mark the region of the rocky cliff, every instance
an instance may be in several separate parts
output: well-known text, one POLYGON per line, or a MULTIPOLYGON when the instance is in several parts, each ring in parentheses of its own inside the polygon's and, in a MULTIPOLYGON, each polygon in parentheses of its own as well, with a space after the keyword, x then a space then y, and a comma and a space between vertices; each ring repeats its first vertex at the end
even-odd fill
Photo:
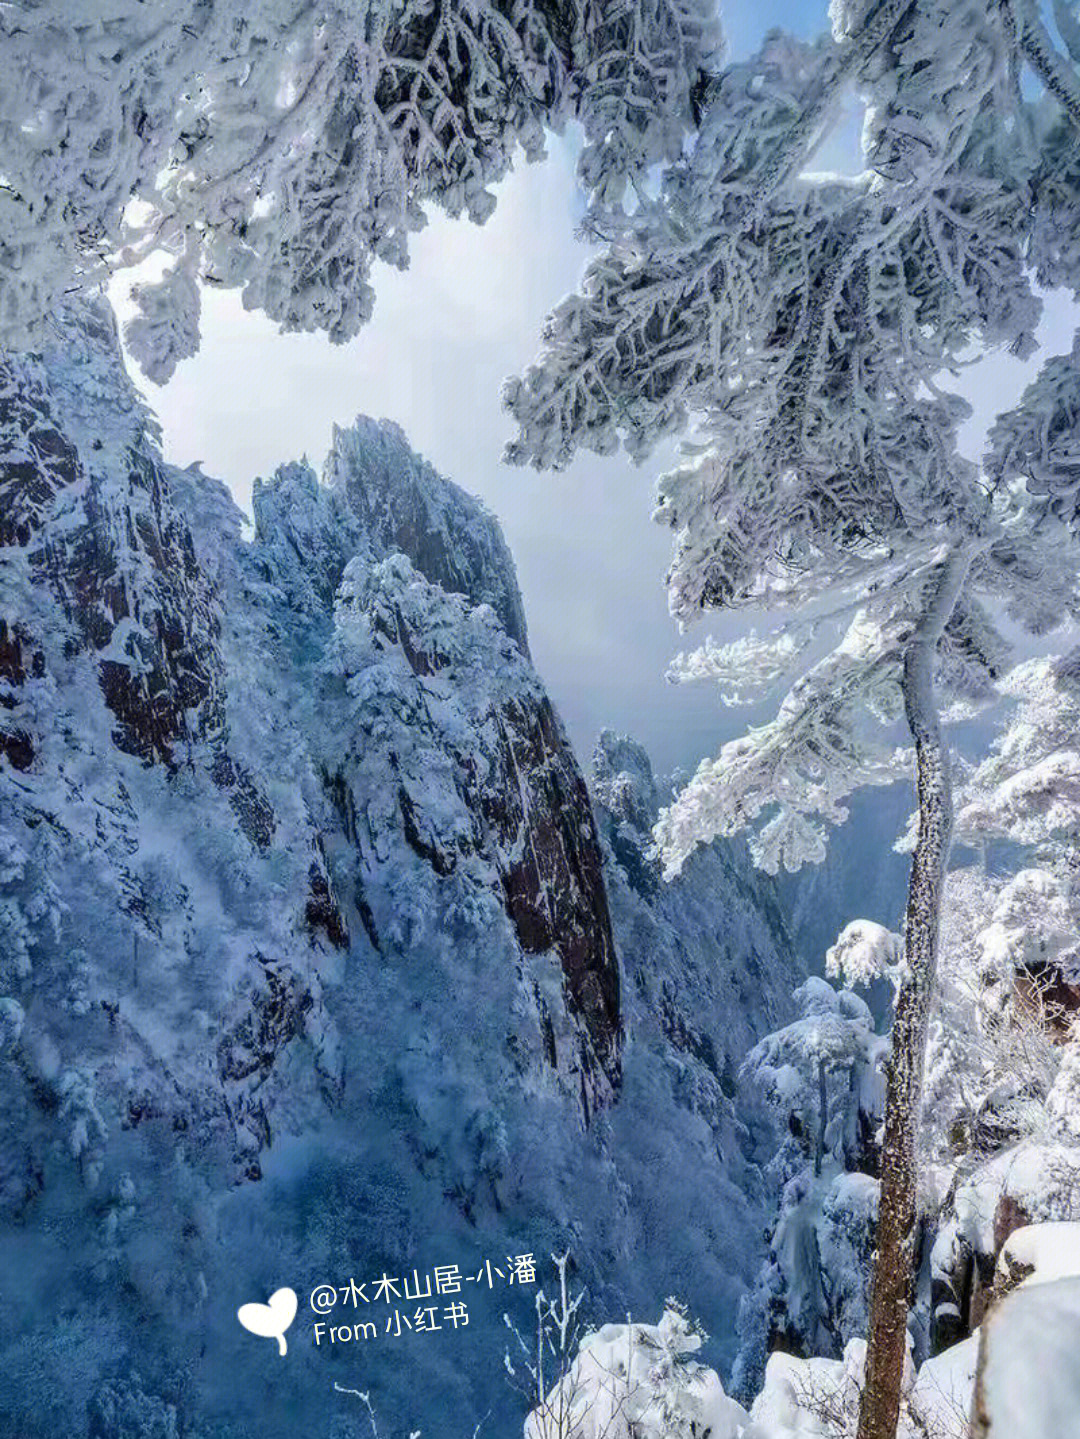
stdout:
POLYGON ((337 433, 321 480, 306 464, 287 465, 255 488, 253 536, 220 483, 162 460, 152 420, 124 373, 109 311, 92 305, 58 318, 56 345, 41 356, 0 356, 0 1270, 13 1278, 0 1313, 0 1429, 22 1436, 189 1439, 361 1432, 363 1415, 332 1384, 373 1390, 387 1432, 472 1433, 517 1434, 524 1409, 505 1382, 503 1308, 527 1330, 535 1291, 486 1296, 468 1328, 354 1349, 317 1350, 307 1309, 291 1331, 288 1362, 236 1324, 236 1307, 288 1283, 305 1299, 315 1284, 503 1256, 569 1247, 600 1315, 682 1291, 730 1351, 734 1300, 754 1265, 761 1220, 753 1134, 739 1110, 732 1077, 745 1047, 780 1016, 797 977, 776 909, 730 853, 705 851, 676 885, 662 887, 647 842, 657 787, 637 746, 604 739, 592 796, 532 663, 512 560, 492 516, 412 454, 397 428, 365 420, 337 433))

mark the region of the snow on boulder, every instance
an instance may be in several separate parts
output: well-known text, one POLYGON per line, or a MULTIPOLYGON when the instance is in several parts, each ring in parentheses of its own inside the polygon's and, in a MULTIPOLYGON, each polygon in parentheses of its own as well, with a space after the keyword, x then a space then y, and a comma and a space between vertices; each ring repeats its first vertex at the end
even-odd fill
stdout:
POLYGON ((1080 1277, 1069 1277, 1020 1288, 1005 1298, 988 1316, 982 1331, 971 1430, 976 1439, 1079 1439, 1080 1433, 1080 1352, 1076 1343, 1080 1326, 1080 1277))
MULTIPOLYGON (((752 1406, 750 1423, 739 1439, 832 1439, 855 1434, 864 1380, 866 1345, 862 1338, 849 1341, 841 1360, 803 1359, 779 1351, 769 1357, 764 1387, 752 1406)), ((925 1363, 916 1376, 909 1341, 896 1439, 970 1439, 968 1420, 974 1379, 977 1340, 966 1341, 939 1358, 925 1363)))
POLYGON ((998 1261, 995 1288, 1006 1294, 1022 1284, 1028 1286, 1055 1281, 1064 1278, 1080 1277, 1080 1222, 1059 1221, 1026 1226, 1014 1231, 1005 1243, 998 1261))
MULTIPOLYGON (((856 1338, 847 1342, 842 1359, 801 1358, 779 1351, 772 1353, 767 1363, 764 1387, 755 1400, 750 1413, 751 1422, 741 1439, 834 1439, 837 1434, 854 1433, 863 1383, 866 1347, 865 1340, 856 1338)), ((905 1393, 913 1386, 914 1374, 909 1348, 904 1379, 905 1393)))
POLYGON ((994 1294, 997 1259, 1010 1236, 1028 1225, 1080 1220, 1080 1154, 1074 1146, 1060 1143, 1024 1141, 984 1163, 955 1188, 944 1205, 931 1257, 933 1297, 933 1348, 936 1353, 977 1328, 994 1294))
MULTIPOLYGON (((1017 1286, 991 1307, 980 1331, 914 1370, 909 1347, 897 1439, 1080 1439, 1080 1354, 1076 1340, 1080 1318, 1080 1223, 1050 1222, 1016 1230, 1003 1248, 997 1280, 1017 1286)), ((865 1341, 850 1340, 842 1360, 802 1359, 779 1351, 769 1357, 764 1386, 751 1408, 751 1422, 739 1439, 830 1439, 855 1432, 864 1373, 865 1341)))
POLYGON ((978 1355, 979 1339, 977 1333, 922 1364, 907 1403, 907 1413, 911 1416, 915 1435, 923 1434, 960 1439, 968 1439, 968 1423, 978 1355))

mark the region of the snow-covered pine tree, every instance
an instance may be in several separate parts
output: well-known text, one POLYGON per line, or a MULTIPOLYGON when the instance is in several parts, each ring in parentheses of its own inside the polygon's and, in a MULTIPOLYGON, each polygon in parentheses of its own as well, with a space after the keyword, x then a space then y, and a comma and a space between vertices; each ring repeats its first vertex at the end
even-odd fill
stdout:
POLYGON ((521 430, 507 457, 558 468, 580 447, 644 457, 659 438, 699 422, 695 459, 661 481, 658 517, 677 533, 669 589, 672 612, 684 623, 711 609, 788 610, 795 620, 738 646, 710 646, 676 663, 675 678, 704 673, 738 691, 794 680, 773 721, 731 743, 700 769, 657 826, 670 874, 699 842, 749 828, 755 860, 769 870, 823 857, 827 824, 843 821, 854 788, 893 780, 906 761, 874 735, 871 720, 905 716, 914 745, 920 826, 912 866, 887 1106, 879 1242, 860 1439, 894 1439, 899 1407, 915 1227, 915 1134, 952 815, 948 754, 938 719, 939 695, 986 694, 1009 661, 999 615, 1041 633, 1077 611, 1076 537, 1080 476, 1075 364, 1057 360, 998 429, 985 475, 957 454, 956 431, 968 407, 940 387, 942 374, 995 345, 1029 357, 1040 306, 1032 279, 1080 288, 1080 255, 1060 222, 1080 206, 1080 88, 1073 12, 1059 5, 1068 55, 1055 48, 1033 0, 920 3, 845 0, 832 4, 833 36, 810 46, 774 33, 752 60, 728 66, 709 89, 695 146, 667 172, 659 197, 608 221, 609 245, 547 323, 542 360, 505 391, 521 430), (849 180, 807 173, 807 165, 851 86, 866 96, 865 173, 849 180), (830 626, 844 621, 847 633, 829 648, 830 626))
POLYGON ((794 993, 798 1018, 762 1039, 747 1055, 739 1079, 763 1099, 778 1117, 783 1138, 766 1171, 778 1202, 767 1255, 752 1289, 741 1299, 737 1326, 742 1343, 732 1374, 732 1390, 745 1402, 760 1389, 769 1352, 776 1346, 805 1357, 824 1354, 838 1358, 849 1340, 866 1332, 865 1288, 877 1206, 876 1139, 884 1091, 882 1070, 888 1051, 888 1038, 877 1035, 869 1007, 856 995, 813 976, 794 993))
POLYGON ((576 119, 586 131, 581 177, 598 200, 617 197, 627 179, 680 152, 701 72, 719 44, 712 0, 574 0, 573 4, 438 0, 263 0, 240 7, 220 0, 185 0, 167 5, 131 0, 47 0, 0 11, 0 345, 37 349, 40 323, 71 288, 89 288, 156 252, 172 258, 162 279, 135 287, 141 312, 128 335, 134 354, 152 378, 162 383, 198 343, 199 282, 240 288, 246 308, 264 310, 286 330, 322 330, 337 342, 351 338, 372 311, 369 275, 374 260, 405 266, 408 234, 423 225, 425 204, 482 222, 496 203, 489 186, 504 175, 518 144, 533 158, 543 152, 545 129, 576 119))
POLYGON ((784 1027, 767 1035, 749 1052, 740 1072, 741 1081, 752 1085, 780 1115, 785 1130, 795 1140, 799 1158, 819 1177, 827 1158, 855 1167, 867 1146, 867 1125, 881 1105, 876 1074, 881 1065, 883 1041, 876 1035, 872 1015, 866 1003, 849 989, 836 989, 825 980, 813 975, 794 994, 799 1017, 784 1027))

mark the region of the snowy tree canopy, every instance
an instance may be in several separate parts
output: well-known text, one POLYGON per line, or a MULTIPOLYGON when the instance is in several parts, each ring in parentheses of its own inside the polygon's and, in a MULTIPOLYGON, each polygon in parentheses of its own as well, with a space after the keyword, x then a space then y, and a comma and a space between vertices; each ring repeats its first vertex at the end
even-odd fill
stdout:
MULTIPOLYGON (((541 360, 504 391, 520 429, 507 458, 544 467, 565 466, 579 448, 645 457, 660 439, 697 424, 688 462, 660 482, 658 517, 676 533, 668 602, 679 621, 738 607, 797 616, 750 655, 756 682, 792 677, 776 716, 707 760, 659 819, 655 833, 670 877, 698 844, 749 829, 752 858, 770 872, 823 858, 828 825, 843 821, 852 788, 892 777, 899 758, 872 723, 904 717, 913 742, 919 821, 909 886, 886 1103, 875 1274, 859 1439, 896 1439, 918 1206, 916 1132, 953 815, 948 747, 942 737, 938 697, 986 698, 1012 662, 1000 615, 1040 634, 1079 614, 1073 458, 1080 450, 1070 364, 1052 363, 996 430, 985 474, 958 451, 958 428, 971 409, 943 385, 967 361, 999 346, 1030 359, 1040 307, 1037 279, 1080 290, 1072 221, 1079 198, 1080 52, 1072 8, 1060 4, 1062 49, 1055 46, 1034 0, 834 0, 832 36, 808 45, 774 31, 754 58, 728 66, 709 87, 695 144, 668 170, 659 197, 607 222, 608 245, 547 322, 541 360), (866 101, 862 173, 849 179, 809 173, 811 161, 852 89, 866 101), (833 649, 807 665, 808 646, 828 637, 833 649)), ((727 685, 740 657, 712 646, 678 673, 710 672, 727 685)))
POLYGON ((1056 360, 997 430, 985 475, 957 452, 956 434, 969 409, 941 380, 990 346, 1030 356, 1041 305, 1033 281, 1065 281, 1069 255, 1050 241, 1048 212, 1059 213, 1076 174, 1080 85, 1071 58, 1055 50, 1033 6, 966 3, 833 5, 833 36, 811 45, 774 32, 754 58, 729 65, 711 84, 694 148, 668 170, 659 198, 608 222, 609 245, 548 321, 541 361, 505 390, 520 429, 508 457, 559 468, 580 448, 645 456, 660 438, 696 423, 688 463, 660 481, 658 518, 676 532, 669 586, 671 612, 685 624, 714 608, 784 609, 798 619, 737 649, 713 646, 677 662, 674 678, 711 674, 731 699, 789 674, 796 680, 773 723, 726 747, 683 791, 657 831, 671 873, 699 841, 752 825, 755 860, 769 870, 822 858, 826 824, 841 821, 854 786, 891 780, 903 761, 865 720, 897 718, 903 658, 919 635, 948 694, 984 696, 1009 663, 1009 648, 992 617, 1004 606, 1021 626, 1042 633, 1078 610, 1069 470, 1076 366, 1056 360), (847 179, 806 170, 852 86, 867 99, 863 174, 847 179), (830 625, 848 625, 847 636, 826 659, 800 674, 799 659, 830 625))
POLYGON ((1076 869, 1080 854, 1080 687, 1075 654, 1059 661, 1039 659, 1017 666, 1000 687, 1016 706, 1010 722, 995 742, 992 753, 973 771, 965 784, 957 817, 957 835, 961 841, 977 847, 997 838, 1033 848, 1039 856, 1076 869))
POLYGON ((489 187, 504 175, 517 144, 532 158, 543 151, 544 127, 579 121, 587 137, 580 172, 597 205, 617 200, 627 180, 679 153, 700 76, 720 42, 710 0, 641 0, 626 6, 591 0, 574 5, 350 0, 266 0, 240 8, 214 0, 46 0, 0 12, 0 344, 33 349, 41 321, 72 288, 88 288, 158 252, 172 258, 162 280, 137 286, 130 345, 151 378, 162 382, 198 344, 198 281, 241 289, 246 308, 263 310, 287 330, 322 330, 337 342, 351 338, 372 312, 370 270, 376 260, 404 267, 408 234, 423 225, 426 203, 482 223, 496 203, 489 187))
POLYGON ((715 1439, 739 1439, 745 1432, 747 1415, 740 1406, 727 1396, 716 1373, 691 1357, 701 1347, 702 1338, 679 1308, 667 1306, 658 1324, 607 1324, 585 1335, 567 1372, 525 1421, 525 1439, 693 1439, 704 1433, 715 1439))
POLYGON ((903 961, 903 946, 901 937, 874 921, 859 919, 851 922, 842 930, 835 943, 826 953, 826 972, 830 978, 840 978, 848 985, 870 985, 875 979, 886 978, 895 981, 903 961))
POLYGON ((876 1035, 872 1015, 864 1001, 849 990, 836 988, 814 975, 794 992, 799 1016, 788 1025, 764 1037, 748 1054, 739 1074, 742 1081, 753 1083, 783 1115, 817 1113, 824 1147, 839 1154, 854 1143, 851 1131, 861 1102, 870 1113, 880 1104, 880 1079, 875 1077, 888 1052, 888 1040, 876 1035), (828 1100, 825 1075, 840 1070, 847 1079, 841 1088, 850 1096, 849 1112, 838 1113, 833 1129, 826 1134, 828 1100))
POLYGON ((1080 692, 1072 655, 1062 660, 1035 659, 1015 667, 1000 686, 1013 711, 984 760, 969 768, 957 790, 957 841, 979 853, 981 864, 958 867, 949 874, 943 911, 941 977, 930 1034, 923 1143, 927 1152, 949 1153, 959 1142, 977 1149, 1044 1125, 1042 1107, 1061 1060, 1060 1040, 1067 1035, 1074 1016, 1067 997, 1080 978, 1080 899, 1077 819, 1080 803, 1080 692))

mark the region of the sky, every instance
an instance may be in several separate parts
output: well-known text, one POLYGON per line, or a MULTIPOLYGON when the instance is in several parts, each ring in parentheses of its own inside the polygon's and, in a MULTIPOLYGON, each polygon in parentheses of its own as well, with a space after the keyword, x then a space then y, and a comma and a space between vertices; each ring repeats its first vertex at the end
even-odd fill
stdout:
MULTIPOLYGON (((500 520, 517 562, 534 659, 584 761, 605 725, 642 741, 659 773, 692 768, 761 714, 723 708, 708 685, 670 685, 663 676, 676 651, 737 633, 734 624, 701 623, 682 636, 667 610, 665 579, 671 534, 650 521, 656 478, 678 459, 673 445, 637 468, 625 457, 581 457, 563 473, 546 475, 501 464, 501 451, 515 428, 500 403, 501 382, 534 360, 544 316, 575 286, 590 252, 573 234, 583 206, 574 181, 575 141, 570 136, 551 140, 546 163, 519 166, 498 189, 497 211, 483 228, 437 215, 412 241, 410 270, 376 269, 376 315, 353 342, 336 348, 323 336, 281 335, 263 315, 244 312, 235 292, 204 291, 202 349, 160 390, 135 374, 162 422, 165 456, 178 466, 201 460, 205 472, 224 479, 246 512, 254 479, 304 455, 321 469, 335 423, 346 426, 359 414, 393 419, 437 470, 483 500, 500 520)), ((747 54, 773 25, 809 35, 826 25, 825 3, 741 2, 722 6, 729 56, 747 54)), ((1016 390, 1023 368, 1007 357, 994 357, 982 382, 964 386, 979 400, 970 442, 1016 390)), ((854 107, 828 151, 815 158, 815 168, 855 169, 859 117, 854 107)), ((1048 319, 1063 335, 1076 318, 1059 307, 1048 319)), ((130 276, 113 294, 123 320, 130 276)))

